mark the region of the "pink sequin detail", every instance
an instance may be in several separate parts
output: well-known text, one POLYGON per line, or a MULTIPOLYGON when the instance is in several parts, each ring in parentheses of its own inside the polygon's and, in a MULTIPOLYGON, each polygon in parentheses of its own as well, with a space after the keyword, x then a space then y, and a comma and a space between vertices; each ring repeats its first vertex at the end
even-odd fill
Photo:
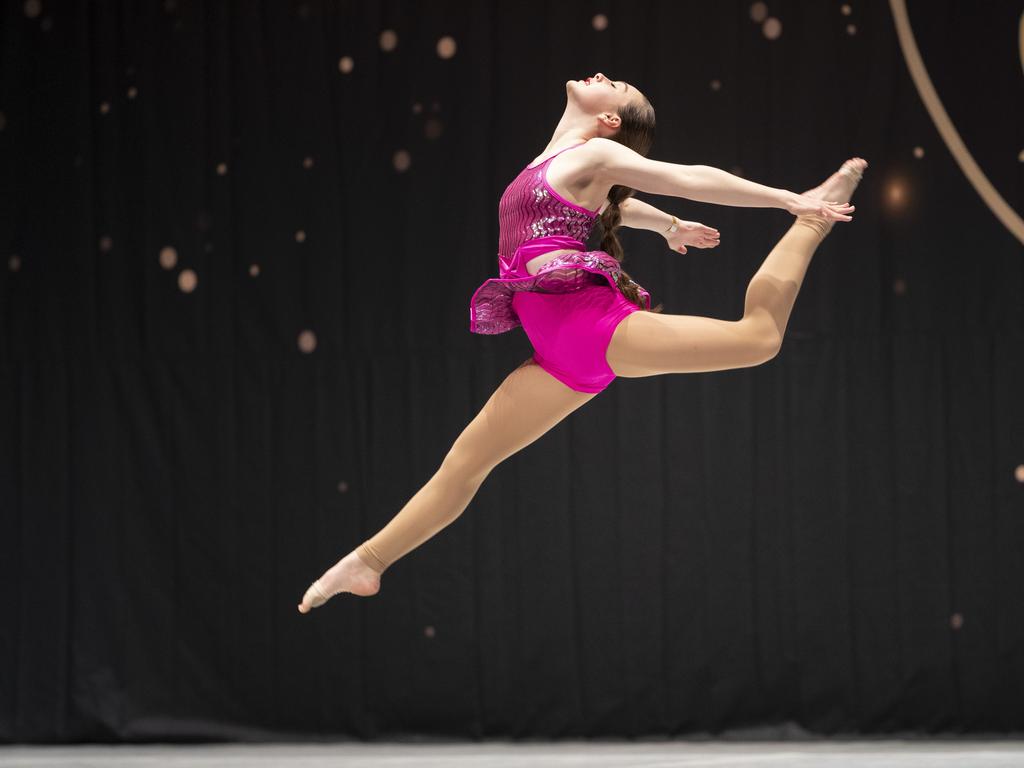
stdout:
MULTIPOLYGON (((521 324, 512 306, 512 294, 522 290, 555 293, 575 291, 586 285, 606 282, 616 291, 621 267, 616 259, 604 251, 585 251, 585 243, 600 216, 559 197, 546 181, 546 167, 559 152, 532 168, 527 167, 508 185, 499 202, 499 246, 498 257, 499 277, 488 279, 474 293, 470 303, 470 330, 475 333, 496 334, 513 329, 521 324), (543 252, 578 247, 576 252, 562 254, 543 264, 536 275, 529 275, 525 265, 533 257, 543 252)), ((650 297, 647 291, 636 285, 649 310, 650 297)))

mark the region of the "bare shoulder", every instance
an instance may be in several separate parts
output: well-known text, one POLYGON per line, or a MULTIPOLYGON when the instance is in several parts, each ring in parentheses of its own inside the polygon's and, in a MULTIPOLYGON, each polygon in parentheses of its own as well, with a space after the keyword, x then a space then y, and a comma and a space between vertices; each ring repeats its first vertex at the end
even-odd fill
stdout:
POLYGON ((588 158, 592 165, 594 176, 609 186, 618 184, 649 193, 680 196, 682 175, 685 167, 677 164, 650 159, 619 142, 601 137, 596 137, 587 141, 587 146, 582 149, 588 153, 588 158))

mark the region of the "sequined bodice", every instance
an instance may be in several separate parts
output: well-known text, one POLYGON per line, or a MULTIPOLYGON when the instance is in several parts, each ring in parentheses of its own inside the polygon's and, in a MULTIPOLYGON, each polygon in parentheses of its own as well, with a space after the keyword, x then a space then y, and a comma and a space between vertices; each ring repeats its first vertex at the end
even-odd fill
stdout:
POLYGON ((546 250, 575 247, 583 248, 599 217, 599 213, 589 211, 562 198, 547 182, 546 170, 551 160, 569 147, 556 153, 536 166, 524 168, 505 190, 499 202, 499 268, 502 278, 517 272, 525 273, 525 261, 519 251, 545 252, 544 245, 550 245, 546 250), (544 239, 535 249, 523 248, 526 244, 544 239))

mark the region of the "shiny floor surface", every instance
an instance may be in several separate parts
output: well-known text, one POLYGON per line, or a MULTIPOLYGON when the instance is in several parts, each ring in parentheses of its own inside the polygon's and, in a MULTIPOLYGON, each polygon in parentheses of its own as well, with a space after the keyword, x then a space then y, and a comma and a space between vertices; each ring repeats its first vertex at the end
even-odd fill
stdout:
POLYGON ((88 745, 60 747, 0 746, 0 766, 100 768, 124 768, 170 766, 210 768, 256 766, 283 768, 396 768, 406 766, 532 768, 551 766, 585 766, 589 768, 668 768, 676 766, 713 766, 717 768, 760 766, 835 768, 860 767, 883 768, 931 768, 949 766, 1016 768, 1024 767, 1024 741, 874 741, 718 743, 685 741, 648 743, 594 742, 443 744, 293 744, 108 746, 88 745))

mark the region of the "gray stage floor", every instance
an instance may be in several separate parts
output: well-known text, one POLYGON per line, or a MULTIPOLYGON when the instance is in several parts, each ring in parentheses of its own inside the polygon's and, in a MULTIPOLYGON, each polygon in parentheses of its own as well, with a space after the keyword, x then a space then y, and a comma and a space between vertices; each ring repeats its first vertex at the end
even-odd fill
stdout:
POLYGON ((539 768, 547 766, 586 766, 592 768, 667 768, 677 766, 713 766, 717 768, 764 766, 843 768, 868 765, 872 768, 994 767, 1005 768, 1024 766, 1024 741, 948 741, 766 742, 735 744, 704 742, 617 743, 560 742, 556 743, 416 744, 294 744, 179 746, 175 745, 38 747, 0 747, 0 766, 114 768, 170 766, 211 768, 253 766, 289 768, 397 768, 403 766, 539 768))

